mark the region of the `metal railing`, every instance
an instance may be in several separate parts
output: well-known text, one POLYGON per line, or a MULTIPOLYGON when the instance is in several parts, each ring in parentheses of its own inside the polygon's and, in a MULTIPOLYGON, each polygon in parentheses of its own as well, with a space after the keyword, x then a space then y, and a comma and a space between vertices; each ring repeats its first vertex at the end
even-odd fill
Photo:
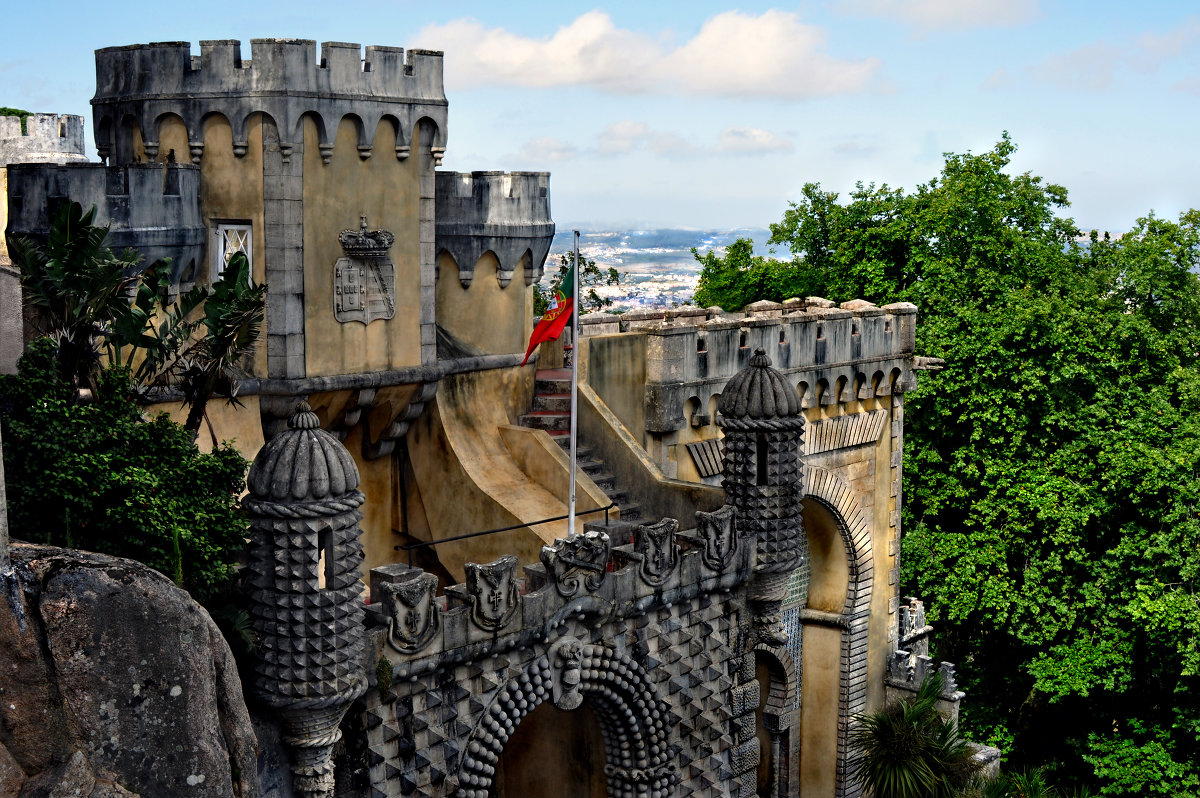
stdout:
MULTIPOLYGON (((536 526, 545 523, 568 519, 570 514, 564 514, 531 522, 527 522, 504 527, 469 533, 427 541, 419 541, 409 544, 398 544, 393 547, 395 551, 404 551, 409 553, 409 565, 412 565, 412 552, 418 549, 437 546, 441 544, 479 537, 536 526)), ((577 517, 603 512, 605 525, 610 523, 609 511, 618 507, 617 502, 611 502, 607 506, 590 510, 576 512, 577 517)), ((409 534, 393 528, 393 534, 409 534)))

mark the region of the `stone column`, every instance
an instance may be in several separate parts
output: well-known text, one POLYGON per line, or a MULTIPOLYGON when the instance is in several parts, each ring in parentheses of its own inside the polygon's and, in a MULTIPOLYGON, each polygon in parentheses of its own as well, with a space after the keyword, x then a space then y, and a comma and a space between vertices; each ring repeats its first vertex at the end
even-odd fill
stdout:
POLYGON ((362 594, 359 572, 363 557, 359 524, 364 496, 358 489, 359 475, 351 455, 334 436, 320 429, 318 417, 302 402, 288 422, 288 428, 269 441, 257 455, 248 478, 250 496, 243 500, 252 523, 248 562, 251 615, 260 643, 252 688, 260 700, 277 711, 291 755, 294 792, 305 798, 332 798, 334 787, 332 747, 341 737, 340 722, 349 705, 366 691, 366 676, 362 661, 364 640, 362 594))
POLYGON ((7 574, 10 569, 10 563, 8 551, 9 537, 4 471, 2 435, 0 438, 0 574, 7 574))

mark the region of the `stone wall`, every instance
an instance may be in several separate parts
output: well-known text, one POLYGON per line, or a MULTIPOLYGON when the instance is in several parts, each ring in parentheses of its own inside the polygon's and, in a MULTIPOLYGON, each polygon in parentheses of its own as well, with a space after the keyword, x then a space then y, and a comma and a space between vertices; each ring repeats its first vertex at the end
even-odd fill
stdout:
POLYGON ((521 757, 505 748, 520 720, 544 701, 572 711, 586 702, 599 718, 604 737, 605 779, 611 796, 690 794, 717 797, 752 793, 759 746, 753 732, 758 690, 746 625, 744 587, 754 563, 754 539, 734 532, 733 549, 717 541, 719 525, 703 523, 692 533, 676 533, 677 523, 670 519, 652 527, 589 525, 589 531, 544 548, 540 564, 526 566, 518 578, 514 556, 483 566, 470 566, 467 582, 436 597, 436 580, 417 569, 393 566, 373 570, 371 616, 382 627, 373 632, 392 682, 368 693, 365 716, 371 795, 487 796, 499 757, 521 757))

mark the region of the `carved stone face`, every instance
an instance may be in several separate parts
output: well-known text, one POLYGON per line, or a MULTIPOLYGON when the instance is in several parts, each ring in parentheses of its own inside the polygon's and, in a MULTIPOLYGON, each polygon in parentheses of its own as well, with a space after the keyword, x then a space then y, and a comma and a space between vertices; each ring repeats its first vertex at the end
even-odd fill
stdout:
POLYGON ((505 555, 495 562, 485 565, 465 563, 467 591, 473 604, 472 618, 480 628, 491 631, 501 628, 509 622, 519 607, 519 597, 516 576, 517 558, 512 555, 505 555))
POLYGON ((735 509, 730 505, 726 505, 712 513, 696 512, 697 531, 704 542, 703 561, 708 568, 717 571, 722 571, 729 567, 737 548, 738 542, 735 529, 735 509))
POLYGON ((678 557, 676 545, 676 534, 678 530, 678 521, 668 518, 655 524, 636 526, 634 532, 634 550, 642 556, 641 575, 648 584, 657 586, 665 582, 675 568, 678 557))
POLYGON ((416 653, 427 646, 440 628, 440 616, 435 599, 438 579, 431 574, 422 573, 418 577, 404 582, 379 584, 383 606, 389 622, 389 642, 401 653, 416 653))

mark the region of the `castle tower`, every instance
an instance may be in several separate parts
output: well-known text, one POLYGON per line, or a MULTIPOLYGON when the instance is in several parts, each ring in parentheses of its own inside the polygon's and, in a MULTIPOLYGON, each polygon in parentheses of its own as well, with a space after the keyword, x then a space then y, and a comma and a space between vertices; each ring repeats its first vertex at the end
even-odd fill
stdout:
POLYGON ((320 429, 318 417, 302 402, 288 422, 288 429, 271 440, 258 454, 248 476, 250 495, 243 501, 252 521, 249 555, 249 590, 253 625, 261 640, 253 687, 258 698, 278 712, 284 723, 284 739, 291 751, 294 792, 307 798, 332 798, 334 785, 331 748, 342 737, 338 727, 348 706, 367 689, 362 664, 363 632, 360 568, 363 559, 359 523, 364 495, 358 490, 359 474, 351 455, 335 437, 320 429))
POLYGON ((787 641, 780 615, 789 574, 807 559, 807 545, 801 512, 803 490, 800 458, 804 421, 799 394, 771 364, 763 349, 757 349, 748 366, 730 378, 720 397, 717 422, 725 435, 724 484, 728 504, 735 507, 740 528, 757 536, 757 558, 748 596, 757 636, 767 643, 782 644, 787 641))

